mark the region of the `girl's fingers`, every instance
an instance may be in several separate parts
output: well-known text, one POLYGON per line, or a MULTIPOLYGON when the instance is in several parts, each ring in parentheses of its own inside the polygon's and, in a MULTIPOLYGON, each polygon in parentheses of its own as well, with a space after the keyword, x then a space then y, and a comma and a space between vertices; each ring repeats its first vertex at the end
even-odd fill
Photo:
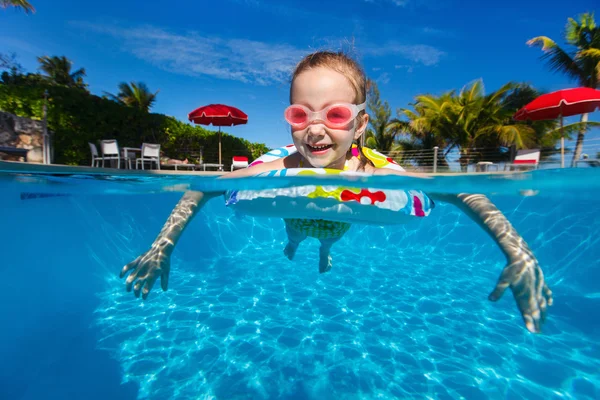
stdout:
POLYGON ((129 293, 132 289, 133 284, 137 277, 137 273, 133 273, 129 275, 126 280, 126 289, 129 293))
POLYGON ((509 282, 504 280, 500 280, 497 284, 495 288, 492 292, 487 298, 491 301, 496 301, 500 299, 504 293, 507 288, 510 284, 509 282))
POLYGON ((157 278, 155 277, 157 276, 154 276, 147 279, 145 284, 142 290, 142 299, 146 299, 154 284, 157 278))
POLYGON ((553 303, 552 291, 549 288, 545 283, 544 286, 542 290, 545 297, 547 301, 548 306, 551 306, 553 303))
POLYGON ((169 277, 169 273, 170 272, 166 271, 162 273, 161 278, 161 286, 163 291, 167 291, 168 287, 169 277))
POLYGON ((139 279, 135 284, 133 289, 135 297, 139 297, 142 286, 145 282, 145 280, 141 279, 139 279))
POLYGON ((120 278, 123 278, 127 272, 136 268, 139 262, 140 258, 141 257, 137 257, 135 260, 129 263, 123 267, 120 273, 120 278))

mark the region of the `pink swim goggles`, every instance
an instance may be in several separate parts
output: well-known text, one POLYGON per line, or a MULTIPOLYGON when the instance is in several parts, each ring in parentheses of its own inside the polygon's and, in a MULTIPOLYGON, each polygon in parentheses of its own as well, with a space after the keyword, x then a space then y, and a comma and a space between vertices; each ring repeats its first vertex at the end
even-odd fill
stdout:
POLYGON ((284 115, 287 122, 293 127, 299 129, 303 129, 309 125, 312 121, 318 120, 322 121, 328 127, 334 129, 344 127, 357 116, 360 111, 365 110, 366 106, 366 102, 358 105, 346 103, 339 103, 333 104, 320 111, 312 111, 307 107, 297 104, 293 104, 286 108, 284 115))

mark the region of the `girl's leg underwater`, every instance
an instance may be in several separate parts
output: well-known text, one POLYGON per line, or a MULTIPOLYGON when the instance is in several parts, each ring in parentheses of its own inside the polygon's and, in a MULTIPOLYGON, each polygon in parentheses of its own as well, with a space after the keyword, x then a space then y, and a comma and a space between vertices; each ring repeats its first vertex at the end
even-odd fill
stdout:
POLYGON ((290 260, 294 260, 293 259, 296 253, 298 247, 301 242, 307 238, 305 234, 297 231, 292 228, 286 223, 286 230, 288 237, 288 243, 285 248, 284 251, 285 256, 290 260))
POLYGON ((320 273, 324 273, 330 271, 332 267, 332 259, 330 253, 331 246, 338 241, 342 236, 335 238, 323 239, 319 239, 321 244, 320 250, 319 270, 320 273))

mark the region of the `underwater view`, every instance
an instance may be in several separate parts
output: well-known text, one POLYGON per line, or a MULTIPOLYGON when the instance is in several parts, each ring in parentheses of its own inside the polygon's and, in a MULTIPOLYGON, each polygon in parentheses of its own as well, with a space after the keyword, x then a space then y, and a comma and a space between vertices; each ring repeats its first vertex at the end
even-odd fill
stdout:
MULTIPOLYGON (((531 334, 526 328, 509 289, 497 303, 487 299, 507 261, 487 234, 454 206, 438 202, 429 216, 404 225, 354 225, 332 249, 333 270, 321 275, 318 268, 318 240, 310 238, 301 244, 293 262, 282 254, 287 240, 282 219, 239 216, 226 207, 222 196, 211 200, 188 226, 171 258, 169 289, 163 292, 157 283, 145 301, 126 291, 120 269, 147 250, 185 189, 256 189, 267 185, 263 179, 218 180, 196 176, 63 176, 3 173, 0 177, 3 247, 1 268, 0 315, 0 398, 5 399, 335 399, 462 399, 600 399, 600 252, 599 179, 595 169, 542 170, 521 174, 439 176, 425 181, 403 177, 370 177, 369 187, 416 187, 423 190, 480 192, 488 195, 528 243, 538 259, 554 298, 541 334, 531 334)), ((315 183, 315 177, 268 179, 269 186, 315 183)))

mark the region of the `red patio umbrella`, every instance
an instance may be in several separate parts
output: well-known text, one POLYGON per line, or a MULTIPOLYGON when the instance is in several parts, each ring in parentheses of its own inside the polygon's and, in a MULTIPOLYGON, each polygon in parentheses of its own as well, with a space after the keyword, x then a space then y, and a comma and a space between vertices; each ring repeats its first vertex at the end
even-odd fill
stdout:
MULTIPOLYGON (((515 113, 514 120, 546 120, 560 118, 561 133, 563 129, 563 117, 593 112, 600 107, 600 91, 592 88, 580 87, 581 88, 565 89, 542 95, 538 97, 515 113)), ((564 133, 561 138, 561 168, 564 168, 564 133)))
POLYGON ((248 116, 243 112, 237 108, 231 106, 220 104, 212 104, 200 107, 196 109, 188 114, 188 120, 197 124, 219 126, 219 164, 222 164, 221 159, 221 126, 231 126, 245 124, 248 122, 248 116))

